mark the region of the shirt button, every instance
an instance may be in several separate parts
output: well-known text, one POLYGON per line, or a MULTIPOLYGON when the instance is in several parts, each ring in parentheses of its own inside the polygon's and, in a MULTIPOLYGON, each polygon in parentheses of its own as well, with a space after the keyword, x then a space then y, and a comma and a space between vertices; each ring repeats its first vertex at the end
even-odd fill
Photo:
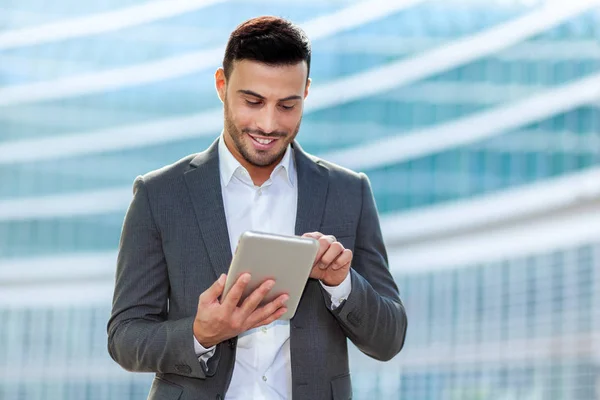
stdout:
POLYGON ((263 381, 267 382, 265 381, 267 381, 267 377, 265 376, 262 377, 263 381))

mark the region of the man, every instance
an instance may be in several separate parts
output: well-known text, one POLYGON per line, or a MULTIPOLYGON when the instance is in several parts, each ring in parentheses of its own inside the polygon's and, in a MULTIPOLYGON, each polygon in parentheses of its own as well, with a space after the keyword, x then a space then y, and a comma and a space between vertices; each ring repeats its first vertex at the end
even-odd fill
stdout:
POLYGON ((221 136, 205 151, 135 179, 133 200, 126 214, 120 243, 112 314, 108 326, 108 346, 111 357, 127 370, 156 373, 148 399, 347 399, 351 397, 347 337, 366 354, 378 360, 389 360, 402 349, 408 321, 397 288, 390 274, 373 196, 368 178, 306 154, 295 141, 310 83, 310 44, 304 33, 289 21, 272 17, 260 17, 241 24, 230 36, 222 66, 215 75, 217 93, 224 105, 224 128, 221 136), (249 277, 242 275, 225 298, 221 298, 227 271, 240 233, 246 230, 309 236, 319 240, 320 248, 296 314, 290 321, 277 320, 285 311, 285 294, 265 305, 258 306, 274 282, 266 281, 239 305, 240 297, 249 277))

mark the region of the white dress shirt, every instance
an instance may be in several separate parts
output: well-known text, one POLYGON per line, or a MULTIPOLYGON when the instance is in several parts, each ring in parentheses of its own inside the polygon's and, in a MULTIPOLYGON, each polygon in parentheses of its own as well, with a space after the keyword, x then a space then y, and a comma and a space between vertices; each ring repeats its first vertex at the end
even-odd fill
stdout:
MULTIPOLYGON (((295 229, 298 192, 296 171, 292 147, 288 147, 282 160, 275 168, 266 182, 260 188, 254 184, 248 172, 234 157, 228 149, 222 135, 218 144, 220 176, 223 200, 232 254, 234 253, 240 235, 245 231, 249 230, 288 235, 295 235, 295 229)), ((289 337, 290 339, 289 321, 278 320, 266 326, 250 330, 239 335, 233 376, 225 398, 229 400, 248 399, 291 399, 292 388, 289 337)), ((331 296, 332 308, 336 308, 351 292, 351 282, 349 274, 342 284, 336 287, 323 286, 331 296)), ((206 350, 194 337, 194 347, 200 362, 204 362, 214 354, 214 347, 206 350)))

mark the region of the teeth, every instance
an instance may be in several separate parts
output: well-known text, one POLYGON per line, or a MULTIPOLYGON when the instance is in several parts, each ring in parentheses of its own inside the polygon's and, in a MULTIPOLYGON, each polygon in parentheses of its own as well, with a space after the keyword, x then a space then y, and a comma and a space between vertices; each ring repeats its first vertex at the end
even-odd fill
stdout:
POLYGON ((262 144, 266 145, 270 144, 273 140, 258 138, 254 138, 256 141, 262 144))

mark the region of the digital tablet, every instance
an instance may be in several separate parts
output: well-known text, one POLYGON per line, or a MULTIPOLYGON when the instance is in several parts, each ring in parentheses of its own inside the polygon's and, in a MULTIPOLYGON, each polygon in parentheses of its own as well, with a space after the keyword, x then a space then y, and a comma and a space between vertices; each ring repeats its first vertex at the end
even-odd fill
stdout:
POLYGON ((267 279, 275 280, 275 285, 265 297, 261 305, 268 303, 282 294, 287 293, 289 298, 286 304, 287 310, 279 319, 288 320, 294 316, 302 294, 308 280, 319 246, 318 241, 312 238, 271 234, 253 231, 246 231, 240 237, 227 276, 223 297, 224 298, 242 273, 251 273, 251 279, 242 295, 241 302, 267 279))

